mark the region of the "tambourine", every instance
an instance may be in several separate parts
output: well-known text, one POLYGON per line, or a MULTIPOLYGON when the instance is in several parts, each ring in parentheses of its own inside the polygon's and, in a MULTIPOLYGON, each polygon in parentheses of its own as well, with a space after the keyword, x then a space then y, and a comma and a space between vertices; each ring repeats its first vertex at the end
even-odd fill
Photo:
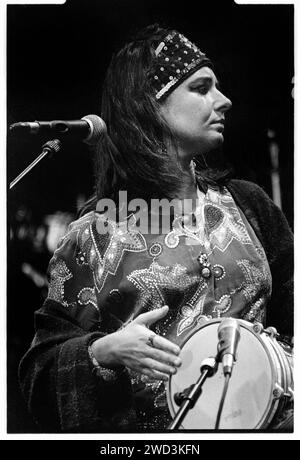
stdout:
MULTIPOLYGON (((260 323, 252 323, 242 320, 237 320, 240 326, 240 341, 238 346, 237 355, 223 408, 219 429, 232 430, 281 429, 291 429, 292 419, 293 385, 293 361, 291 349, 284 349, 277 339, 276 329, 272 328, 264 329, 260 323)), ((167 400, 170 413, 174 417, 179 408, 175 403, 174 396, 196 382, 199 377, 201 364, 204 359, 216 355, 218 339, 218 328, 222 319, 206 321, 195 331, 188 336, 183 344, 181 353, 182 365, 175 375, 171 376, 167 388, 167 400)), ((194 406, 187 414, 181 425, 180 429, 197 430, 210 430, 214 429, 223 388, 224 380, 222 366, 220 364, 216 374, 205 381, 201 395, 194 406)))

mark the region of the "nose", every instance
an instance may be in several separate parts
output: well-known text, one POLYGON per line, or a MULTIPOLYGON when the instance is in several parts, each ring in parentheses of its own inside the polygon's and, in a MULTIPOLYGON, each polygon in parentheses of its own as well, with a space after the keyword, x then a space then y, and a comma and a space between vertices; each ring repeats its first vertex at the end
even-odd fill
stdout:
POLYGON ((222 93, 217 89, 216 90, 215 109, 217 111, 224 113, 230 109, 231 109, 232 105, 232 103, 230 99, 228 98, 222 93))

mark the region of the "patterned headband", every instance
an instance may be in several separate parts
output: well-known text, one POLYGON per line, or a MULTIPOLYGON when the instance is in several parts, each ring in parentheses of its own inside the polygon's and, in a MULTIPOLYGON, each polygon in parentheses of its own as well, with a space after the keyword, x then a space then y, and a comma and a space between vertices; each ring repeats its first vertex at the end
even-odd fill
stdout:
POLYGON ((155 51, 157 59, 153 73, 151 75, 151 82, 155 90, 157 100, 167 96, 172 91, 185 79, 201 67, 206 66, 212 67, 212 63, 199 48, 178 32, 173 31, 158 45, 155 51))

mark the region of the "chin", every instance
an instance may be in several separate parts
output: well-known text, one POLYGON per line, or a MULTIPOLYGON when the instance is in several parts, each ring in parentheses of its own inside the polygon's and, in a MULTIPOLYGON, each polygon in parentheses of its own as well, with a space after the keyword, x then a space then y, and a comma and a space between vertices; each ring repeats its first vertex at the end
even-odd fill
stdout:
POLYGON ((214 135, 204 144, 202 143, 200 148, 199 153, 207 153, 218 148, 223 144, 224 140, 223 134, 221 133, 214 133, 214 135))
POLYGON ((218 133, 217 138, 215 142, 216 142, 216 147, 218 147, 223 144, 224 140, 223 134, 222 133, 218 133))

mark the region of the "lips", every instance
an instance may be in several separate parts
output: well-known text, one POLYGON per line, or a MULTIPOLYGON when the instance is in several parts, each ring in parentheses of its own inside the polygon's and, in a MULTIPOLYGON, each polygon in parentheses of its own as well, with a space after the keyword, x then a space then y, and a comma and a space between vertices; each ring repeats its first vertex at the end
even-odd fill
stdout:
POLYGON ((213 126, 213 128, 221 132, 224 131, 224 124, 225 120, 223 119, 218 119, 213 121, 209 124, 213 126))
POLYGON ((224 126, 225 120, 223 119, 218 119, 213 121, 212 120, 211 124, 220 124, 224 126))

